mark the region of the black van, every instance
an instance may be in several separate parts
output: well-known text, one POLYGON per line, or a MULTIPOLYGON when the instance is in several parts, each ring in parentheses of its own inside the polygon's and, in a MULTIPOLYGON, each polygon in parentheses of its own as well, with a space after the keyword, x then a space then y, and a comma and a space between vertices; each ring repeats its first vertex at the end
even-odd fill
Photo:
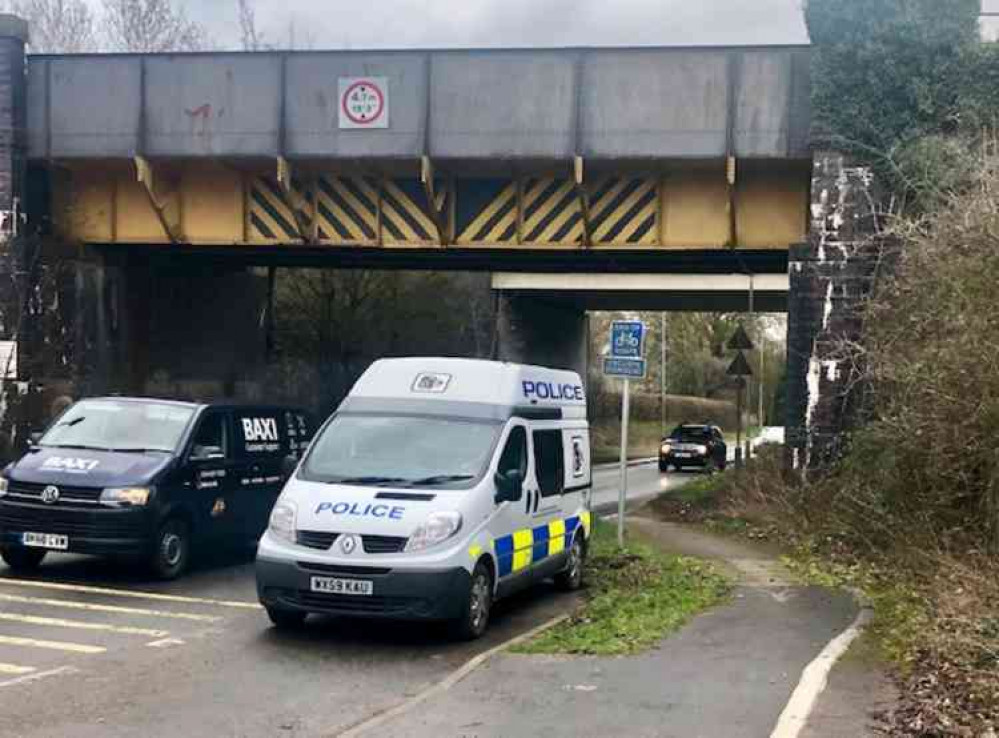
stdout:
POLYGON ((57 418, 23 458, 5 468, 0 476, 0 556, 14 571, 37 567, 49 551, 144 558, 158 576, 171 579, 181 574, 198 548, 253 544, 265 530, 272 507, 295 461, 306 449, 312 430, 306 414, 292 407, 209 405, 148 399, 110 397, 78 401, 57 418))

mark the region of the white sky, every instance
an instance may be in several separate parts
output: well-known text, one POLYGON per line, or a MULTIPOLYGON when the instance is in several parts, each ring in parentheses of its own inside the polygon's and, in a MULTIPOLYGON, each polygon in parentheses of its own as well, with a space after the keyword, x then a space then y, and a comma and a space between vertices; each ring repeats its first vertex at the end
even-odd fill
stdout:
MULTIPOLYGON (((371 48, 521 46, 671 45, 705 45, 807 43, 800 0, 255 0, 258 23, 268 42, 285 46, 293 27, 297 45, 318 48, 371 48)), ((203 23, 220 46, 238 47, 237 0, 184 0, 191 18, 203 23)))

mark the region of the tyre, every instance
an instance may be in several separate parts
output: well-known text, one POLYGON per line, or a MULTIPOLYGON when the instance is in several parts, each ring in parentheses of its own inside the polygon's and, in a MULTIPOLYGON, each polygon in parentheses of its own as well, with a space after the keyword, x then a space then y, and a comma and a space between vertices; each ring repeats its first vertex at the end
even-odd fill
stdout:
POLYGON ((493 579, 490 567, 484 561, 480 561, 473 570, 467 597, 461 614, 453 623, 453 632, 460 640, 474 640, 482 636, 488 627, 493 601, 493 579))
POLYGON ((564 591, 575 591, 581 587, 583 580, 583 571, 585 560, 585 549, 580 536, 576 536, 570 548, 565 570, 555 576, 555 583, 558 588, 564 591))
POLYGON ((182 520, 174 518, 165 522, 160 529, 156 537, 154 550, 150 560, 150 566, 154 574, 159 578, 166 580, 171 580, 180 576, 188 567, 190 556, 190 527, 182 520))
POLYGON ((0 556, 10 569, 16 572, 25 572, 32 571, 38 568, 44 559, 47 552, 41 549, 36 549, 21 547, 10 547, 0 550, 0 556))
POLYGON ((304 623, 307 617, 307 613, 299 611, 267 607, 266 612, 273 625, 280 630, 292 630, 301 627, 304 623))
POLYGON ((660 473, 666 473, 668 470, 668 464, 661 462, 660 461, 658 466, 660 473))

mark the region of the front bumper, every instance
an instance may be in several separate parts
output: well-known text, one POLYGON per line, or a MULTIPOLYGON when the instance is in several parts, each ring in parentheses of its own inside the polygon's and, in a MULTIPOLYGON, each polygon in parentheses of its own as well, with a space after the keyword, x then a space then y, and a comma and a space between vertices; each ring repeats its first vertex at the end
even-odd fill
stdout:
POLYGON ((471 579, 470 574, 462 567, 428 570, 408 569, 404 570, 387 567, 332 565, 262 558, 258 555, 256 566, 258 597, 265 607, 312 613, 411 620, 446 620, 458 617, 466 603, 471 579), (328 594, 311 592, 311 580, 313 576, 338 577, 373 581, 373 594, 369 596, 328 594))
POLYGON ((144 555, 151 550, 154 529, 148 509, 80 509, 0 501, 0 546, 11 547, 21 546, 24 532, 47 533, 67 536, 70 548, 57 552, 110 556, 144 555))
POLYGON ((695 454, 685 457, 680 457, 673 453, 668 454, 660 454, 660 466, 707 466, 711 458, 709 455, 701 455, 695 454))

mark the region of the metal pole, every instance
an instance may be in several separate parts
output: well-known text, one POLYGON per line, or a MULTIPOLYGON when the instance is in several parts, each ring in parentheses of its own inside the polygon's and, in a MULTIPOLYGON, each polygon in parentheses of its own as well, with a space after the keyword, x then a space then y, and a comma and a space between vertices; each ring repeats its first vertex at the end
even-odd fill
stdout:
POLYGON ((661 419, 661 435, 665 435, 666 430, 666 315, 664 311, 661 315, 661 333, 660 337, 661 345, 661 367, 660 371, 661 395, 660 401, 661 419))
POLYGON ((736 451, 736 468, 741 468, 743 460, 742 447, 741 448, 742 425, 743 390, 745 379, 742 377, 738 377, 737 406, 737 428, 736 451))
POLYGON ((624 547, 624 529, 625 507, 627 492, 627 464, 628 432, 630 409, 630 380, 625 378, 623 384, 621 430, 620 479, 620 488, 618 506, 618 547, 624 547))
POLYGON ((765 345, 762 334, 759 339, 760 373, 758 392, 758 421, 761 427, 766 425, 764 417, 764 380, 765 374, 764 370, 765 366, 765 345))
MULTIPOLYGON (((754 274, 749 274, 749 306, 750 322, 751 326, 755 326, 754 293, 754 274)), ((746 439, 746 443, 744 459, 748 461, 751 457, 751 443, 749 437, 748 427, 747 425, 746 439)), ((751 406, 750 404, 752 384, 749 380, 746 384, 747 388, 747 406, 751 406)), ((740 418, 740 427, 741 425, 741 416, 740 418)))

